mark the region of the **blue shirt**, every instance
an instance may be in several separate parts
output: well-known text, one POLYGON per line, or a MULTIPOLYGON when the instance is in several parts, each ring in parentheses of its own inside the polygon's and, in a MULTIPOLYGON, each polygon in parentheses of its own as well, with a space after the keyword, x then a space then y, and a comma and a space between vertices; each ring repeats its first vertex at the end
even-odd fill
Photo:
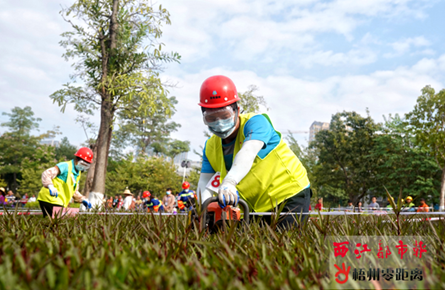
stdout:
MULTIPOLYGON (((155 206, 159 206, 161 203, 158 199, 154 198, 152 198, 151 201, 147 201, 146 203, 147 207, 151 209, 155 206)), ((164 208, 162 204, 159 208, 159 210, 163 210, 164 208)))
POLYGON ((185 192, 185 190, 184 190, 179 193, 179 199, 177 199, 185 203, 190 201, 190 200, 194 198, 194 191, 192 190, 187 191, 189 192, 185 192))
MULTIPOLYGON (((60 173, 56 176, 60 179, 66 183, 67 182, 68 170, 68 165, 66 162, 62 162, 56 165, 58 166, 60 173)), ((72 163, 72 171, 74 179, 73 185, 76 187, 76 181, 79 174, 79 172, 75 167, 74 160, 69 161, 72 163)))
MULTIPOLYGON (((258 140, 263 142, 264 144, 263 148, 260 150, 257 156, 262 159, 266 157, 273 149, 277 147, 280 142, 280 137, 268 120, 262 115, 255 115, 247 121, 244 127, 244 131, 245 141, 254 140, 258 140)), ((231 168, 233 160, 233 150, 236 139, 228 144, 222 144, 224 153, 224 159, 227 171, 229 171, 231 168)), ((215 170, 211 166, 209 161, 205 153, 207 147, 204 147, 203 156, 203 160, 201 172, 204 173, 215 173, 215 170)))

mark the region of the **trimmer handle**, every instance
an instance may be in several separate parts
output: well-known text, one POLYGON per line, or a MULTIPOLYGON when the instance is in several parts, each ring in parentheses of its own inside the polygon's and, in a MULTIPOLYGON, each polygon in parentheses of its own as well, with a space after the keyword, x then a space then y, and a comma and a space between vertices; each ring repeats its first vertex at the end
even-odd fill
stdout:
MULTIPOLYGON (((207 210, 208 206, 213 202, 218 202, 218 198, 216 197, 211 197, 204 202, 202 206, 202 216, 201 220, 202 220, 201 229, 201 231, 206 224, 207 212, 207 210)), ((243 200, 240 199, 238 203, 242 208, 244 212, 244 223, 245 221, 248 225, 250 221, 250 213, 248 204, 243 200)))

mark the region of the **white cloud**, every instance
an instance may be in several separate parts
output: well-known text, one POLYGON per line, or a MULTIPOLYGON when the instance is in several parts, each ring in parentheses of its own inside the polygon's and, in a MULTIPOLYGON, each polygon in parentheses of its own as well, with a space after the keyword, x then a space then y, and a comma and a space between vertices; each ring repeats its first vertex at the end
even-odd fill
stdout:
MULTIPOLYGON (((427 47, 431 45, 431 42, 426 39, 426 38, 422 36, 418 36, 416 37, 406 38, 392 43, 389 45, 393 48, 394 52, 392 53, 387 53, 386 52, 385 57, 393 57, 402 55, 411 51, 412 49, 421 48, 427 47)), ((424 50, 424 52, 429 53, 431 53, 431 50, 424 50)))
MULTIPOLYGON (((166 50, 178 51, 184 57, 181 64, 169 64, 162 77, 179 82, 179 86, 170 92, 178 98, 177 114, 173 118, 183 126, 173 137, 192 141, 192 146, 197 149, 204 141, 202 131, 206 129, 201 119, 201 113, 197 105, 200 85, 204 79, 213 74, 226 74, 235 81, 240 91, 245 91, 251 83, 260 87, 258 94, 265 96, 271 108, 270 115, 278 130, 306 130, 314 120, 329 121, 332 113, 344 110, 355 110, 363 114, 366 107, 370 108, 372 116, 377 119, 382 114, 407 112, 412 108, 422 86, 430 84, 439 89, 444 86, 445 57, 420 59, 414 65, 407 67, 402 60, 391 69, 383 70, 376 59, 380 51, 373 46, 383 46, 385 41, 382 36, 373 31, 359 31, 367 22, 400 18, 409 21, 424 17, 422 5, 430 2, 409 0, 336 0, 328 2, 317 0, 285 0, 281 1, 259 0, 195 0, 191 1, 172 0, 162 3, 171 13, 172 25, 164 27, 164 37, 160 40, 167 45, 166 50), (315 71, 313 75, 324 75, 320 77, 303 78, 292 75, 292 69, 276 64, 293 61, 315 71), (351 65, 359 66, 373 63, 373 72, 352 71, 347 75, 334 72, 324 74, 326 67, 333 67, 348 71, 351 65), (231 58, 226 64, 213 67, 212 59, 225 60, 228 54, 231 58), (330 39, 335 38, 327 49, 318 38, 326 36, 330 39), (338 37, 346 39, 346 46, 337 43, 338 37), (256 66, 262 66, 263 72, 258 72, 256 66), (243 60, 242 66, 232 62, 243 60)), ((38 1, 24 0, 16 2, 6 1, 0 2, 0 33, 2 37, 0 44, 0 111, 8 111, 15 106, 32 106, 37 117, 43 118, 42 129, 49 129, 54 125, 60 125, 64 135, 77 145, 84 140, 84 134, 80 127, 73 123, 76 114, 70 106, 63 115, 47 96, 60 88, 67 80, 73 68, 60 57, 64 51, 59 45, 60 33, 70 29, 57 12, 61 9, 58 2, 47 0, 38 1)), ((421 55, 435 54, 433 47, 424 36, 412 36, 393 43, 391 47, 395 52, 414 53, 421 55)), ((71 4, 73 0, 62 0, 66 5, 71 4)))
MULTIPOLYGON (((197 150, 204 144, 205 139, 202 133, 206 128, 201 119, 201 112, 198 105, 199 89, 202 82, 211 75, 220 74, 226 75, 233 79, 239 91, 245 91, 251 83, 259 86, 259 94, 264 96, 271 109, 268 113, 277 129, 283 132, 290 130, 307 130, 314 120, 329 122, 332 114, 345 110, 349 111, 353 110, 365 115, 366 108, 370 108, 371 116, 377 121, 382 121, 382 115, 398 113, 403 114, 412 110, 422 88, 427 84, 439 89, 444 86, 445 80, 439 77, 445 73, 445 54, 436 59, 423 59, 411 67, 400 67, 394 70, 378 70, 369 74, 334 76, 319 80, 307 80, 290 76, 275 76, 261 77, 251 71, 232 71, 221 68, 205 70, 195 74, 187 74, 177 70, 168 77, 177 81, 180 86, 172 90, 172 94, 178 96, 178 113, 174 116, 174 120, 182 124, 182 128, 173 137, 191 141, 192 147, 197 150)), ((299 136, 302 141, 308 136, 299 136)))
POLYGON ((305 57, 301 57, 301 62, 305 68, 310 68, 314 65, 330 66, 345 65, 363 65, 372 63, 377 60, 377 54, 373 51, 369 49, 353 49, 346 53, 335 53, 331 51, 317 51, 310 54, 305 57))
POLYGON ((172 14, 173 25, 165 29, 165 41, 169 49, 173 48, 184 56, 183 62, 188 63, 208 57, 212 53, 227 51, 240 60, 267 59, 264 55, 278 53, 282 50, 299 51, 303 49, 313 49, 315 44, 314 39, 319 33, 333 33, 345 36, 348 41, 354 40, 353 31, 371 18, 385 18, 408 17, 420 18, 425 17, 423 10, 428 1, 400 0, 339 0, 328 2, 318 0, 298 1, 278 1, 240 0, 220 1, 216 0, 184 1, 168 1, 167 8, 172 14))

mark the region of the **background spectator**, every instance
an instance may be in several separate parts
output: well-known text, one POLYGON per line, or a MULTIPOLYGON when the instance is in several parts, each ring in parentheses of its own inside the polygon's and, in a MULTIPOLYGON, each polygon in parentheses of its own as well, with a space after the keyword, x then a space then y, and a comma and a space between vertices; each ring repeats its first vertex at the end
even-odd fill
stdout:
POLYGON ((113 197, 110 196, 106 203, 107 209, 112 209, 113 207, 113 197))
POLYGON ((2 187, 0 187, 0 208, 2 208, 5 204, 6 206, 6 197, 5 199, 6 192, 4 188, 2 187))
POLYGON ((176 203, 176 199, 172 193, 172 192, 171 188, 167 188, 166 193, 162 201, 163 203, 165 212, 170 213, 172 213, 174 208, 175 208, 176 203))
POLYGON ((123 193, 123 194, 125 197, 124 202, 123 200, 123 205, 122 205, 125 210, 130 210, 134 208, 133 197, 133 195, 127 187, 123 193))
POLYGON ((378 203, 377 204, 377 199, 374 195, 371 200, 371 203, 367 206, 371 209, 379 209, 380 207, 378 203))
POLYGON ((357 208, 358 212, 362 212, 363 210, 363 205, 361 201, 360 200, 357 204, 357 208))
POLYGON ((26 192, 25 195, 21 198, 20 202, 22 206, 22 207, 26 207, 25 206, 28 201, 28 195, 26 192))
POLYGON ((323 207, 323 198, 319 198, 317 201, 317 203, 315 207, 316 210, 321 211, 323 207))
POLYGON ((6 195, 7 203, 8 205, 13 207, 15 206, 15 202, 16 198, 13 193, 12 190, 9 190, 7 196, 6 195))
POLYGON ((142 206, 143 202, 140 196, 137 196, 135 203, 135 206, 138 211, 141 211, 142 210, 142 206))
POLYGON ((348 210, 354 210, 354 208, 353 204, 351 200, 348 200, 348 204, 346 208, 348 210))
POLYGON ((35 194, 34 194, 29 198, 28 202, 36 202, 37 200, 35 194))
POLYGON ((429 208, 427 204, 426 203, 424 198, 421 198, 420 200, 420 204, 417 210, 417 212, 429 212, 429 208))

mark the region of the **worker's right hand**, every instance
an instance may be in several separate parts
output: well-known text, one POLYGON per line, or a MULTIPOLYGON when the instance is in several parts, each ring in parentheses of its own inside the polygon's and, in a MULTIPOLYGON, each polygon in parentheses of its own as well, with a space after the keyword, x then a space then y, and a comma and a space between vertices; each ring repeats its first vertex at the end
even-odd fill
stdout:
POLYGON ((236 183, 234 180, 228 179, 224 179, 218 191, 218 198, 219 204, 221 208, 225 208, 227 205, 231 205, 235 206, 238 204, 239 198, 238 192, 236 188, 236 183))
POLYGON ((48 190, 49 188, 50 195, 57 198, 58 196, 58 192, 56 188, 55 188, 53 184, 49 184, 51 185, 48 185, 48 190))

